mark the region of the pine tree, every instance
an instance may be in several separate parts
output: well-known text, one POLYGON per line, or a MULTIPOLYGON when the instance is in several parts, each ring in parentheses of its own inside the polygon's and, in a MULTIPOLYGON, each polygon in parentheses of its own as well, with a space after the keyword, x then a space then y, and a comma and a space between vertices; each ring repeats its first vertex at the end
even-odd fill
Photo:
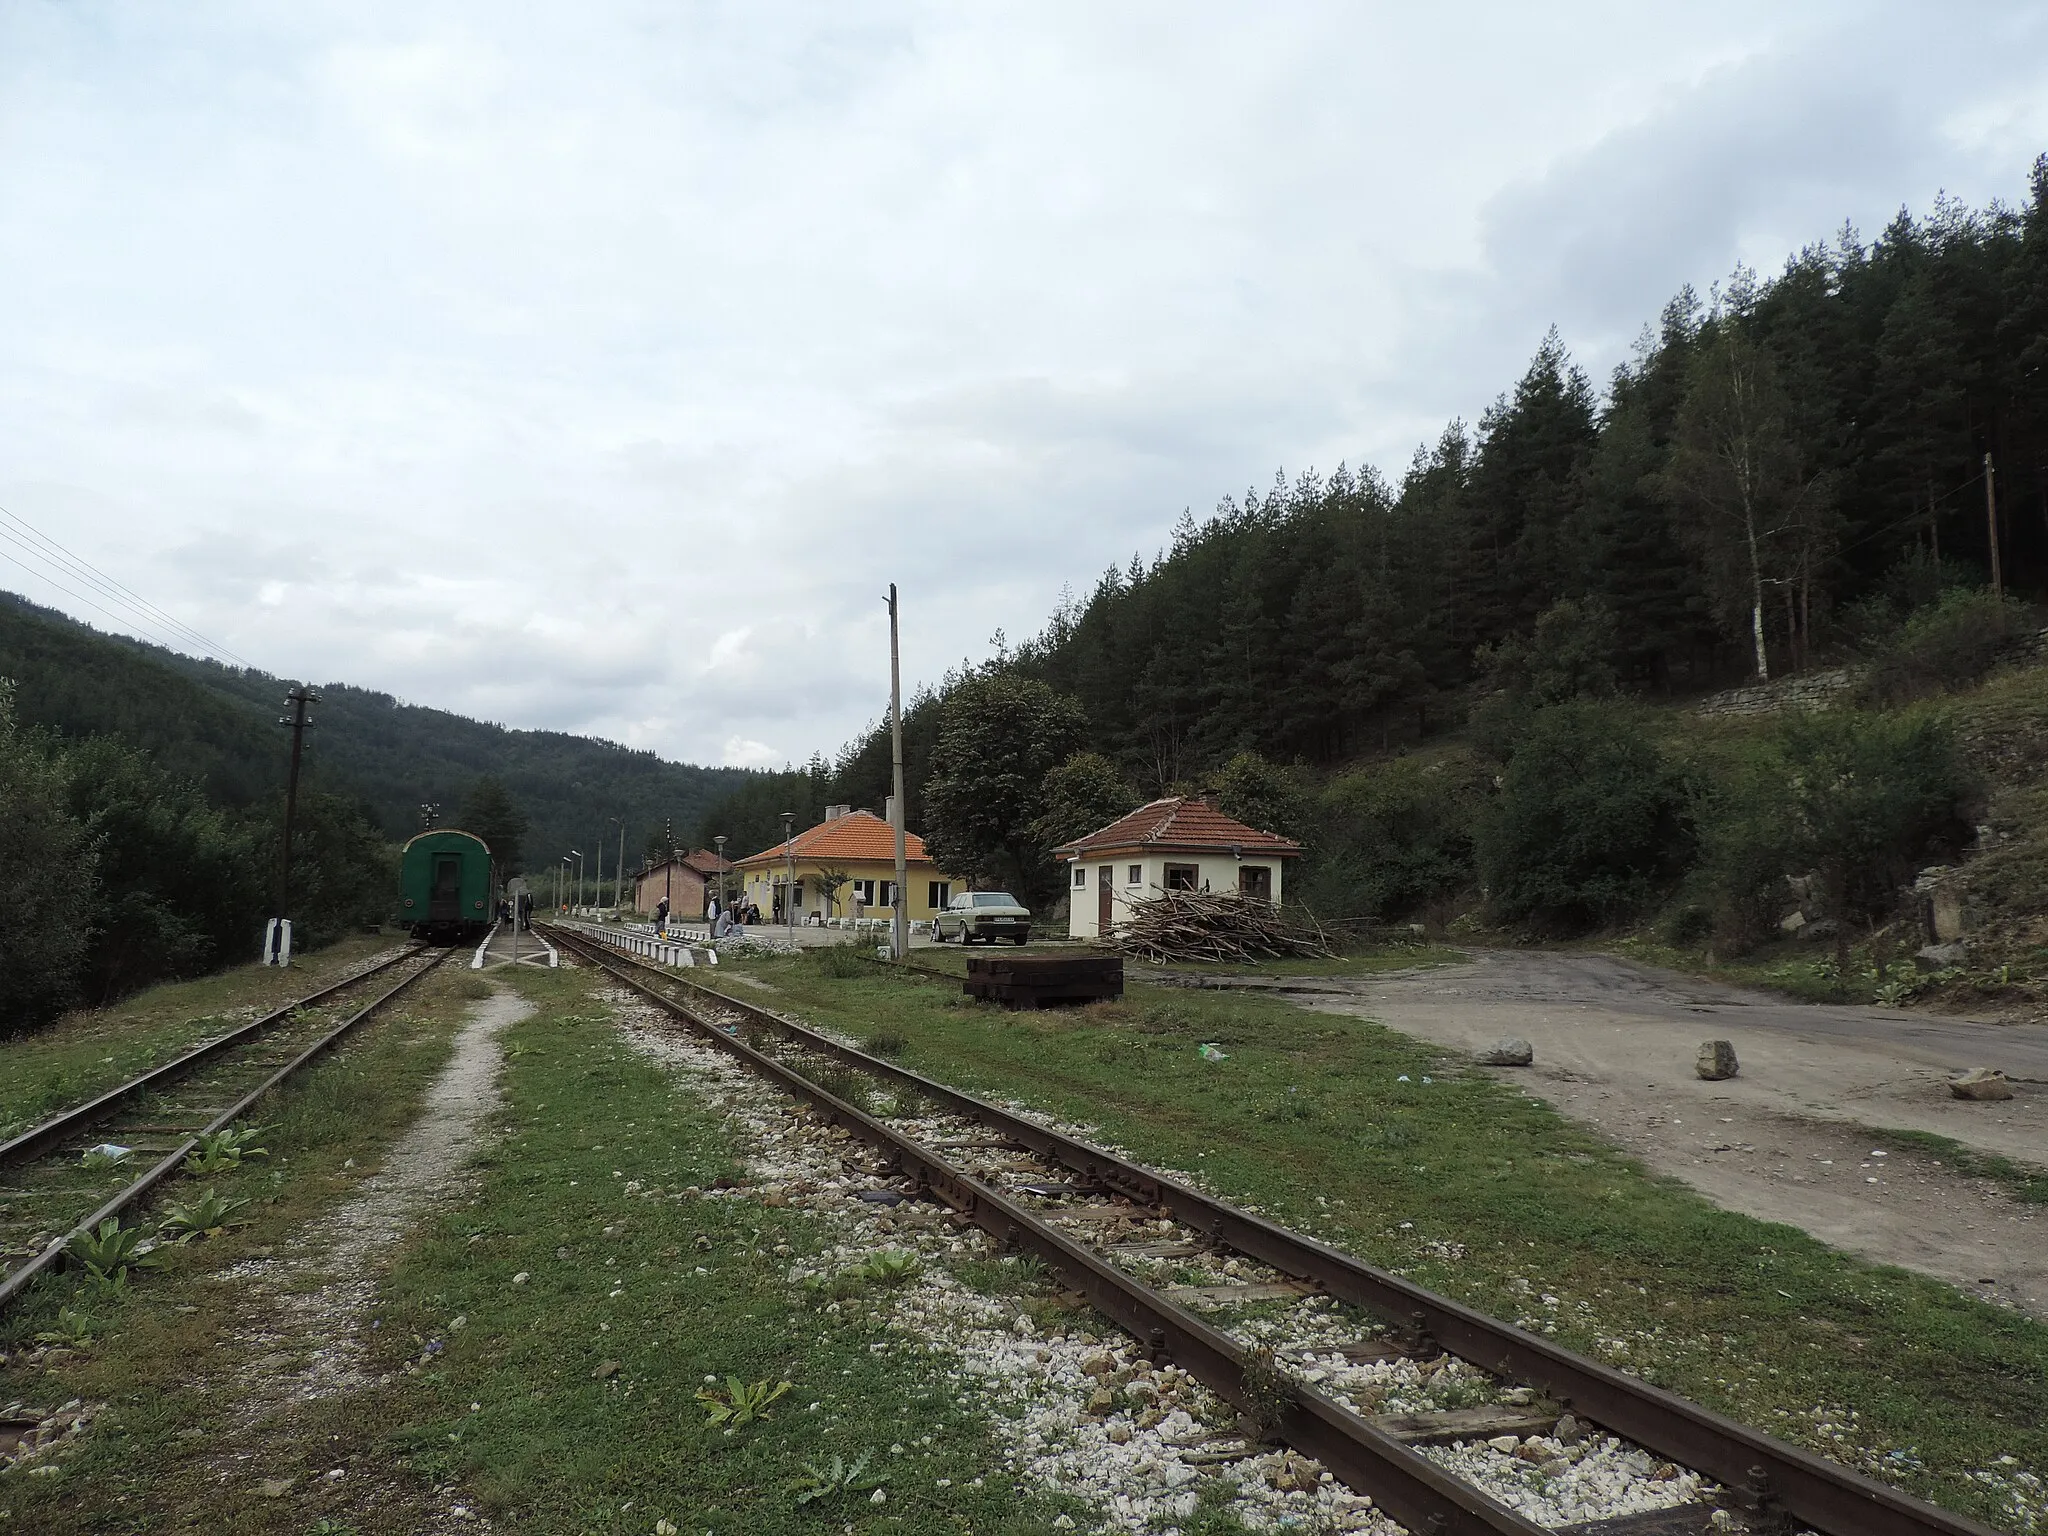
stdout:
POLYGON ((483 840, 490 849, 497 878, 502 881, 517 875, 523 871, 523 845, 528 826, 527 818, 499 779, 486 774, 471 785, 463 801, 460 826, 483 840))

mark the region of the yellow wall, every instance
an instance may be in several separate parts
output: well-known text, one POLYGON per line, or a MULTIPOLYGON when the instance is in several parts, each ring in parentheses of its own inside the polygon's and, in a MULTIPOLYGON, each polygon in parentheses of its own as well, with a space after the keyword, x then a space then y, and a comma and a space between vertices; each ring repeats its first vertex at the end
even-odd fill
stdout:
MULTIPOLYGON (((804 898, 798 908, 799 919, 814 913, 842 917, 853 916, 854 881, 873 880, 875 896, 865 907, 863 916, 872 917, 886 916, 889 909, 882 899, 883 884, 894 881, 894 862, 853 861, 828 865, 797 859, 794 870, 804 898), (835 904, 828 914, 820 901, 816 881, 821 869, 828 867, 849 877, 835 892, 835 904)), ((907 913, 911 920, 929 919, 936 909, 929 900, 931 883, 949 884, 931 864, 912 862, 907 869, 908 902, 907 913)), ((771 868, 751 867, 741 869, 746 894, 766 917, 774 911, 773 893, 786 877, 788 865, 778 864, 771 868)), ((944 895, 956 894, 965 887, 954 881, 944 895)))

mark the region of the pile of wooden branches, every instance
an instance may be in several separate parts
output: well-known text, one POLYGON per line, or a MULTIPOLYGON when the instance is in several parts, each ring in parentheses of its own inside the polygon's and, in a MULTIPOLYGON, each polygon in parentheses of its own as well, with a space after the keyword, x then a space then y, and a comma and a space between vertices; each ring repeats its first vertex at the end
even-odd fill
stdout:
POLYGON ((1334 952, 1320 926, 1304 913, 1299 920, 1271 903, 1237 893, 1211 893, 1169 888, 1131 902, 1128 919, 1109 936, 1110 945, 1128 957, 1159 963, 1222 961, 1249 963, 1281 957, 1330 957, 1334 952))

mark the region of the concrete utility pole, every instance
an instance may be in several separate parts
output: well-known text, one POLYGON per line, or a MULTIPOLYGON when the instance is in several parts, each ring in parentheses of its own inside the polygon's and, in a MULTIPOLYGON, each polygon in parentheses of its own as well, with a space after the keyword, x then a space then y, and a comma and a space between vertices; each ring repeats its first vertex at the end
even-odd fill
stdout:
POLYGON ((713 840, 716 849, 718 890, 717 900, 721 912, 726 912, 729 908, 732 898, 728 883, 724 849, 728 840, 727 835, 716 835, 713 840))
POLYGON ((619 846, 614 885, 614 901, 613 905, 615 909, 623 905, 623 887, 624 851, 626 836, 626 827, 624 818, 614 818, 619 827, 619 846))
POLYGON ((1987 451, 1983 456, 1986 493, 1987 523, 1992 587, 1995 596, 2002 596, 2002 573, 1999 526, 1997 515, 1995 485, 1995 468, 1992 454, 1987 451))
POLYGON ((608 833, 608 827, 601 829, 600 836, 595 845, 595 883, 594 904, 597 909, 602 909, 602 852, 608 833))
POLYGON ((780 814, 785 826, 786 885, 784 895, 784 909, 789 942, 794 950, 795 883, 794 868, 793 823, 795 812, 786 811, 780 814))
POLYGON ((289 966, 291 949, 290 885, 292 844, 295 826, 296 799, 302 760, 304 734, 311 727, 309 707, 319 700, 303 683, 287 694, 285 702, 291 713, 277 722, 291 730, 292 735, 276 909, 278 914, 267 927, 263 963, 276 966, 289 966))
POLYGON ((906 819, 900 684, 899 606, 896 584, 890 583, 887 599, 890 627, 891 685, 892 791, 890 819, 893 831, 895 880, 892 906, 891 957, 899 962, 905 958, 908 949, 906 819))

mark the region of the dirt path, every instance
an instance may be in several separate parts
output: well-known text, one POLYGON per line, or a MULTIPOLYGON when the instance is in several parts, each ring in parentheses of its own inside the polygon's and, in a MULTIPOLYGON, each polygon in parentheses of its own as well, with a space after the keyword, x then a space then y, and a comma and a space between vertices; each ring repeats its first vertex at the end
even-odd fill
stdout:
MULTIPOLYGON (((505 990, 475 1004, 453 1043, 452 1056, 426 1095, 420 1117, 389 1150, 381 1171, 371 1176, 295 1252, 238 1266, 222 1277, 238 1288, 242 1323, 229 1352, 240 1364, 227 1390, 233 1394, 236 1421, 246 1429, 312 1401, 364 1389, 376 1381, 364 1368, 360 1326, 372 1303, 391 1248, 435 1206, 467 1187, 466 1165, 481 1139, 483 1123, 498 1103, 499 1033, 532 1011, 532 1004, 505 990)), ((230 1470, 240 1482, 252 1475, 247 1450, 234 1453, 230 1470)), ((290 1478, 273 1486, 281 1494, 290 1478)))
POLYGON ((1994 1024, 1869 1008, 1809 1006, 1595 955, 1480 950, 1468 964, 1390 973, 1290 996, 1305 1006, 1367 1016, 1412 1035, 1458 1049, 1479 1050, 1508 1035, 1531 1041, 1535 1066, 1497 1071, 1729 1209, 1794 1225, 1859 1256, 1916 1269, 2048 1319, 2048 1208, 2015 1201, 1995 1182, 1961 1177, 1928 1155, 1877 1151, 1859 1126, 1923 1130, 2028 1163, 2048 1166, 2048 1026, 1994 1024), (2019 1081, 2009 1103, 1965 1103, 1949 1096, 1942 1080, 1958 1069, 1997 1065, 2019 1081), (1697 1045, 1706 1038, 1730 1039, 1742 1064, 1737 1079, 1705 1082, 1692 1071, 1697 1045))

